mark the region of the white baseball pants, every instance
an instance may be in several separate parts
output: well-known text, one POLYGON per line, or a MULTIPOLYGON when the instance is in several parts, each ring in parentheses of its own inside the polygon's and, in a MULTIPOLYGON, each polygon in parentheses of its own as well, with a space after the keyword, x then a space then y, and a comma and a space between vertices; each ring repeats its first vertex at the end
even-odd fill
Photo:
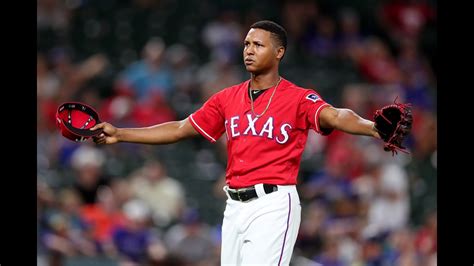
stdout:
POLYGON ((224 214, 222 230, 221 265, 231 265, 235 266, 246 265, 289 265, 300 225, 301 215, 301 207, 299 197, 295 185, 283 186, 278 185, 278 190, 269 194, 264 194, 263 188, 260 184, 256 185, 259 198, 246 202, 242 202, 231 199, 227 193, 227 186, 223 188, 228 197, 224 214))

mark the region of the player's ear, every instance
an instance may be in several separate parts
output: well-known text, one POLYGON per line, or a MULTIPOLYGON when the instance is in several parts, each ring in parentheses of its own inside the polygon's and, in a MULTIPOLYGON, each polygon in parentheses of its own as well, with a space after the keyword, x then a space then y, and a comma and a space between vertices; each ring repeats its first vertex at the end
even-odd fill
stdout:
POLYGON ((285 48, 283 46, 279 46, 281 47, 277 48, 277 59, 280 60, 283 58, 285 52, 285 48))

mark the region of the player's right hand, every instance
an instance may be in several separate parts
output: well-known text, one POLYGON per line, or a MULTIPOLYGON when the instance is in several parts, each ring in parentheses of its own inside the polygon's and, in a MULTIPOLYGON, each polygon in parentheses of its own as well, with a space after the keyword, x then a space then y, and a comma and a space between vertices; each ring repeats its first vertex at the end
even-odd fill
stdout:
POLYGON ((97 136, 93 137, 93 141, 98 144, 113 144, 118 142, 117 133, 118 133, 118 129, 112 125, 106 122, 103 122, 98 124, 91 128, 90 129, 90 130, 103 129, 103 132, 97 136))

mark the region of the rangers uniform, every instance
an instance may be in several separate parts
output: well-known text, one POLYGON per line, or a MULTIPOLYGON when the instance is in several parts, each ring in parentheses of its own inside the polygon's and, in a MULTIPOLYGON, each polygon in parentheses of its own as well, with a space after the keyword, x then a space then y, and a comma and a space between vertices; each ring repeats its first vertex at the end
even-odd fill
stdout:
POLYGON ((301 220, 301 206, 296 188, 298 172, 309 129, 323 135, 328 135, 332 131, 319 128, 319 115, 322 109, 329 106, 314 90, 302 88, 281 77, 277 85, 260 92, 249 90, 250 80, 225 89, 214 95, 199 109, 188 117, 192 126, 209 141, 214 142, 224 134, 226 134, 228 158, 226 173, 226 185, 224 189, 228 197, 223 219, 221 261, 222 265, 289 265, 301 220))

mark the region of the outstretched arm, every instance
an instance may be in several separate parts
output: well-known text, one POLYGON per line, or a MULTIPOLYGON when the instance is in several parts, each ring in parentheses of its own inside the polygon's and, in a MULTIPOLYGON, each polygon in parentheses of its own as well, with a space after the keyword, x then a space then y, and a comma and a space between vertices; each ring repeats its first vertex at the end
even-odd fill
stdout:
POLYGON ((332 107, 329 107, 322 109, 319 118, 320 128, 333 128, 348 133, 356 135, 363 135, 375 137, 380 139, 378 132, 374 128, 374 122, 363 118, 350 109, 336 108, 332 107))
POLYGON ((187 117, 185 120, 168 122, 148 127, 136 128, 117 128, 106 122, 98 124, 91 128, 91 130, 103 128, 103 133, 93 139, 98 144, 111 144, 119 142, 126 142, 148 144, 167 144, 174 143, 183 139, 195 136, 199 134, 190 123, 187 117))

